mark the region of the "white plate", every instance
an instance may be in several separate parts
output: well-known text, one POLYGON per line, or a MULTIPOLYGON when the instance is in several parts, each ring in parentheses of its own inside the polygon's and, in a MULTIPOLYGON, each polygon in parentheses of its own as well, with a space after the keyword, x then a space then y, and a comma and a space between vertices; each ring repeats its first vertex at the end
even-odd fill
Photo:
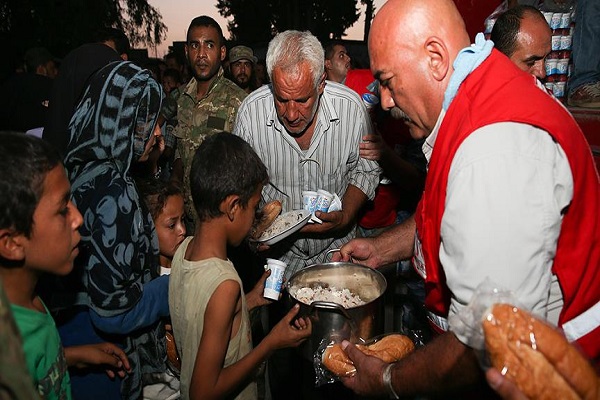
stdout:
POLYGON ((268 245, 274 244, 280 241, 294 233, 303 227, 307 223, 311 216, 311 213, 305 210, 293 210, 278 216, 273 223, 256 241, 268 245))

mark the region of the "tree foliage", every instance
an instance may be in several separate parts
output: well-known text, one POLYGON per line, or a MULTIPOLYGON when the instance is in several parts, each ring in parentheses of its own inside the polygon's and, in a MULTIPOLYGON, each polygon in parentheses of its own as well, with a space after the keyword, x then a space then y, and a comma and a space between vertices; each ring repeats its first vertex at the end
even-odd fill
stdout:
POLYGON ((22 51, 33 46, 44 46, 57 56, 63 56, 72 49, 84 43, 92 41, 98 29, 109 26, 121 29, 125 32, 133 45, 145 45, 152 46, 161 43, 165 38, 167 29, 163 22, 160 13, 145 0, 0 0, 0 36, 14 48, 22 51))
POLYGON ((373 20, 374 15, 375 11, 374 0, 361 0, 361 4, 362 4, 366 6, 365 13, 365 19, 363 35, 363 40, 367 41, 369 34, 372 20, 373 20))
POLYGON ((249 43, 269 41, 277 33, 288 29, 309 30, 322 41, 342 38, 345 31, 357 21, 360 14, 357 5, 357 0, 218 0, 217 7, 221 15, 227 18, 231 17, 234 19, 228 25, 232 40, 249 43))

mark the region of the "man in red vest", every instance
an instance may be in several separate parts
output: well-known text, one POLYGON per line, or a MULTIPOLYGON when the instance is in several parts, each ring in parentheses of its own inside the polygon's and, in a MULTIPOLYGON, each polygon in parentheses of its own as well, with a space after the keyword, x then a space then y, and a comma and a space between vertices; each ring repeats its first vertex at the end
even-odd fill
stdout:
POLYGON ((350 344, 346 350, 356 363, 357 375, 342 381, 360 394, 431 395, 471 388, 485 382, 474 353, 460 333, 448 331, 447 319, 465 308, 478 285, 488 278, 500 287, 511 290, 526 309, 562 328, 566 336, 589 358, 598 364, 600 354, 600 185, 590 149, 581 131, 567 110, 541 87, 533 76, 520 70, 480 35, 472 46, 461 17, 452 0, 389 0, 374 19, 369 39, 371 70, 381 85, 381 104, 386 109, 398 107, 405 112, 412 136, 425 135, 423 150, 428 161, 428 172, 424 193, 414 217, 375 238, 353 240, 343 247, 339 258, 355 260, 374 267, 413 257, 413 265, 425 280, 427 306, 431 322, 441 334, 410 356, 390 366, 371 357, 364 357, 350 344))

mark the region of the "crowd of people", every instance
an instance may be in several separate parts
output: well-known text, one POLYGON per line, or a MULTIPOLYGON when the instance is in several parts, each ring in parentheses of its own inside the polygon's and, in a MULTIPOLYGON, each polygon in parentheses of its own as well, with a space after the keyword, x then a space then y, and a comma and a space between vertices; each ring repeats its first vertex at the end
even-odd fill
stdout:
MULTIPOLYGON (((24 119, 3 105, 0 132, 0 316, 0 399, 186 399, 209 398, 262 399, 340 399, 360 396, 489 398, 522 399, 523 393, 497 369, 483 370, 463 331, 448 322, 466 309, 481 282, 488 280, 512 292, 526 310, 560 328, 567 339, 598 369, 600 357, 600 182, 588 142, 568 110, 543 88, 544 62, 551 49, 551 30, 537 7, 514 6, 498 19, 489 41, 479 34, 473 43, 452 0, 389 0, 375 16, 368 40, 370 70, 352 69, 352 59, 342 42, 321 43, 312 33, 290 30, 276 34, 269 44, 265 60, 259 60, 249 45, 228 47, 220 25, 207 15, 194 18, 188 27, 183 59, 172 53, 165 57, 163 68, 143 67, 128 60, 129 40, 116 28, 100 31, 96 41, 74 49, 58 64, 44 48, 29 49, 25 58, 27 71, 3 86, 22 95, 19 105, 36 111, 24 119), (346 340, 342 345, 357 371, 332 385, 316 387, 314 366, 295 349, 311 336, 316 319, 299 316, 299 306, 262 297, 270 271, 262 269, 267 257, 286 262, 285 280, 309 266, 329 262, 334 251, 333 261, 354 261, 373 268, 389 267, 410 293, 413 314, 402 329, 425 329, 423 346, 394 364, 366 355, 346 340), (316 221, 271 246, 247 239, 265 204, 280 200, 283 213, 303 208, 303 191, 324 190, 340 198, 340 210, 314 212, 316 221)), ((574 78, 572 99, 595 95, 599 67, 577 65, 586 49, 576 51, 574 77, 585 68, 597 69, 585 79, 574 78)), ((589 2, 583 0, 578 30, 586 31, 589 2)), ((556 367, 569 383, 572 371, 556 367)))

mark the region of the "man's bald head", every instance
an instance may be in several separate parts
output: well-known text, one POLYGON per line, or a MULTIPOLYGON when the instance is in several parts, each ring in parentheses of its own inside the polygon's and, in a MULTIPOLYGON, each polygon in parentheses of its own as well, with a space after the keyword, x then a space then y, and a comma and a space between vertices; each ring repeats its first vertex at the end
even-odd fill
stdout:
POLYGON ((371 60, 371 69, 375 77, 380 80, 382 87, 382 106, 387 109, 398 105, 410 118, 409 127, 421 129, 411 129, 411 132, 431 132, 441 110, 445 90, 453 71, 452 64, 460 50, 470 44, 464 23, 452 0, 389 0, 378 13, 373 22, 369 38, 369 52, 371 60))

